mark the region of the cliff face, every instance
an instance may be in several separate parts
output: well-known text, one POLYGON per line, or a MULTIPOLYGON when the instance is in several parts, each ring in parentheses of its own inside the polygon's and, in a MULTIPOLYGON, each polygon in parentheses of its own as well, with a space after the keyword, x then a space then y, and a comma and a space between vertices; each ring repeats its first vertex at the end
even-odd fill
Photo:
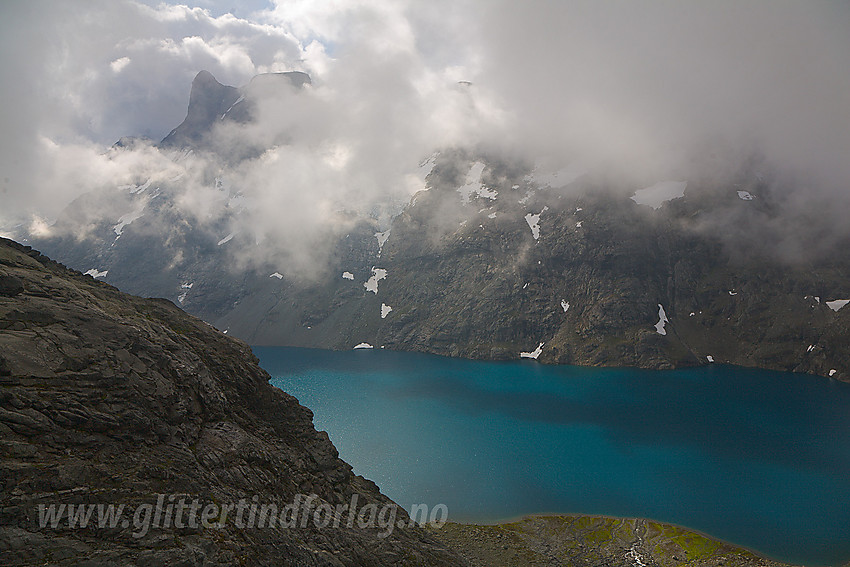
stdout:
MULTIPOLYGON (((186 509, 179 526, 174 517, 180 500, 216 506, 215 522, 225 504, 275 504, 281 511, 300 495, 314 495, 313 508, 324 502, 335 509, 357 497, 356 508, 396 509, 372 482, 358 476, 341 460, 326 433, 313 429, 311 412, 288 395, 272 386, 247 345, 182 312, 168 301, 139 299, 58 264, 28 248, 4 239, 0 243, 0 385, 0 563, 7 565, 58 564, 127 565, 456 565, 464 563, 416 527, 390 529, 365 517, 365 526, 320 527, 311 519, 294 527, 246 527, 250 510, 239 521, 235 508, 221 526, 190 525, 186 509), (124 521, 98 527, 94 517, 86 528, 68 526, 69 505, 125 505, 124 521), (159 501, 170 521, 145 525, 139 512, 159 501), (62 505, 56 527, 42 526, 44 510, 62 505)), ((396 520, 407 521, 404 510, 396 510, 396 520)))
POLYGON ((221 121, 235 121, 241 123, 251 121, 257 98, 277 94, 286 89, 298 89, 312 82, 308 74, 300 72, 269 73, 256 76, 249 84, 242 88, 237 88, 219 83, 212 74, 205 70, 199 72, 194 79, 191 88, 186 118, 161 141, 160 145, 165 148, 181 148, 185 147, 204 148, 208 146, 208 136, 216 124, 221 121))
MULTIPOLYGON (((481 195, 462 195, 476 161, 462 155, 441 155, 429 178, 430 190, 419 193, 392 224, 391 230, 360 246, 364 254, 338 254, 326 280, 308 285, 276 280, 259 285, 211 322, 254 343, 346 349, 363 342, 388 348, 484 359, 515 359, 527 353, 546 363, 667 368, 719 363, 810 373, 850 380, 850 308, 831 300, 850 298, 850 262, 845 254, 788 263, 770 256, 770 240, 747 231, 764 223, 777 203, 767 187, 742 177, 662 204, 656 210, 593 183, 580 181, 565 188, 558 181, 538 182, 525 170, 495 160, 477 165, 481 177, 474 185, 481 195), (739 240, 693 228, 718 216, 742 232, 739 240), (739 188, 746 182, 757 197, 741 198, 739 188)), ((363 242, 361 235, 352 234, 348 241, 363 242)))
MULTIPOLYGON (((850 306, 850 262, 845 243, 817 227, 817 207, 792 217, 784 214, 790 181, 765 177, 757 160, 733 172, 694 173, 690 182, 667 181, 642 189, 598 172, 583 172, 573 165, 556 172, 541 170, 510 156, 454 148, 435 155, 424 163, 428 190, 417 193, 407 206, 392 207, 392 220, 364 213, 343 213, 325 228, 315 271, 308 280, 287 266, 287 251, 304 243, 259 241, 251 235, 250 201, 217 170, 208 172, 206 221, 181 204, 181 176, 154 176, 132 185, 88 194, 71 204, 47 235, 26 235, 31 243, 74 268, 94 271, 121 289, 139 295, 171 298, 191 313, 252 344, 348 349, 363 342, 388 348, 485 359, 516 359, 526 352, 545 363, 673 368, 718 362, 816 374, 850 381, 850 306), (786 238, 799 233, 813 235, 805 246, 786 238), (776 257, 776 251, 796 250, 793 261, 776 257), (807 254, 808 247, 832 250, 832 254, 807 254), (263 258, 246 268, 245 258, 263 258)), ((193 84, 187 118, 161 145, 215 154, 215 162, 242 163, 266 147, 249 139, 238 151, 213 135, 217 125, 250 124, 257 102, 275 100, 282 116, 310 78, 301 73, 263 74, 240 89, 224 86, 202 71, 193 84)), ((290 143, 288 132, 273 141, 276 145, 290 143)))

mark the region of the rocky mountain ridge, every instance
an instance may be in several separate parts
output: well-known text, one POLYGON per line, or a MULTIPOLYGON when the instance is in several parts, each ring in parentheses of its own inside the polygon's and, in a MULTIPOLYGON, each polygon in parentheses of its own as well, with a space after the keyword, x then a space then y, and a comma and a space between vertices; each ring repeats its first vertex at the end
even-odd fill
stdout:
POLYGON ((463 561, 417 527, 371 482, 352 473, 324 432, 314 430, 311 411, 271 384, 247 345, 182 312, 169 301, 137 298, 52 261, 28 247, 4 239, 0 241, 0 451, 0 562, 4 565, 341 565, 464 565, 463 561), (222 507, 243 502, 284 507, 296 501, 300 493, 333 507, 349 503, 356 494, 359 508, 394 509, 393 517, 406 524, 382 535, 378 525, 322 527, 306 521, 290 526, 244 527, 238 517, 214 516, 219 525, 191 524, 188 511, 179 524, 174 508, 181 499, 222 507), (136 512, 132 520, 104 525, 71 526, 71 506, 121 505, 136 512), (138 512, 157 503, 168 519, 146 528, 138 512), (44 524, 42 517, 49 506, 59 506, 56 525, 44 524))
MULTIPOLYGON (((261 267, 241 268, 241 254, 262 245, 236 230, 245 201, 219 178, 210 179, 212 195, 222 204, 218 214, 203 225, 176 205, 178 180, 153 187, 150 179, 115 194, 85 197, 71 205, 50 236, 27 235, 28 241, 76 268, 89 271, 131 293, 172 298, 190 312, 253 344, 347 349, 362 345, 484 359, 534 358, 543 363, 671 368, 718 362, 823 375, 842 380, 850 380, 849 309, 843 308, 850 295, 850 259, 843 253, 784 261, 771 255, 770 245, 782 233, 759 228, 777 224, 784 196, 757 164, 729 174, 663 181, 648 187, 626 185, 575 165, 548 169, 505 155, 479 150, 444 149, 420 164, 425 187, 386 226, 371 216, 349 216, 339 227, 329 227, 330 252, 318 275, 303 279, 272 258, 261 267), (114 218, 89 218, 105 199, 112 204, 114 218)), ((161 144, 202 152, 212 119, 251 120, 250 114, 235 116, 240 95, 281 88, 275 77, 260 78, 241 90, 221 85, 206 72, 197 76, 186 121, 161 144)), ((299 86, 310 79, 287 75, 288 81, 299 86)))
POLYGON ((211 145, 208 136, 215 125, 222 121, 234 121, 238 123, 244 123, 252 121, 255 104, 270 90, 299 89, 312 82, 308 74, 302 72, 268 73, 255 76, 248 85, 238 88, 221 84, 207 70, 202 70, 195 76, 191 87, 187 115, 183 122, 170 132, 160 143, 160 147, 181 149, 186 147, 199 148, 207 148, 211 145))

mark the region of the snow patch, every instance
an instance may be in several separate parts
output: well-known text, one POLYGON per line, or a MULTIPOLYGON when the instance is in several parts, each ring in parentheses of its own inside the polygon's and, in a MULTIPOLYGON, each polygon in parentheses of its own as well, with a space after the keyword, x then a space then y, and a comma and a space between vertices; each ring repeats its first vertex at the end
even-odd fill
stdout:
POLYGON ((97 278, 106 277, 108 273, 108 270, 100 271, 96 270, 98 269, 93 268, 84 273, 84 275, 88 275, 92 277, 93 278, 97 278))
POLYGON ((729 295, 731 296, 735 296, 739 293, 738 292, 734 292, 730 290, 729 292, 728 290, 729 295))
POLYGON ((493 213, 488 214, 488 218, 492 219, 496 218, 497 214, 496 212, 491 212, 493 213))
POLYGON ((836 312, 841 309, 850 302, 850 300, 845 299, 843 300, 839 300, 827 301, 826 304, 829 308, 836 312))
POLYGON ((665 311, 662 305, 658 304, 659 309, 658 313, 659 321, 655 324, 656 332, 661 335, 667 335, 666 331, 665 326, 668 321, 665 311))
POLYGON ((125 227, 133 222, 142 216, 143 216, 146 203, 142 202, 135 210, 120 217, 117 222, 113 227, 113 229, 117 237, 116 238, 121 236, 125 227))
POLYGON ((393 309, 392 307, 382 303, 381 308, 381 318, 384 319, 393 309))
POLYGON ((809 353, 813 351, 815 347, 814 345, 809 345, 806 352, 809 353))
POLYGON ((548 206, 544 206, 540 213, 536 214, 529 213, 525 215, 525 219, 531 230, 533 238, 538 241, 540 234, 539 220, 542 213, 548 210, 548 206))
POLYGON ((655 209, 660 208, 664 202, 674 199, 683 197, 687 184, 685 181, 663 181, 635 192, 631 199, 640 205, 647 205, 655 209))
POLYGON ((484 186, 482 186, 477 193, 479 197, 487 198, 491 200, 495 200, 498 195, 497 191, 484 186))
POLYGON ((379 247, 378 254, 380 256, 383 247, 390 235, 391 230, 387 230, 383 232, 377 232, 373 235, 376 237, 379 247))
POLYGON ((528 352, 520 352, 520 358, 527 358, 536 360, 542 352, 542 349, 545 343, 541 342, 534 351, 528 352))
POLYGON ((186 298, 189 290, 193 287, 194 283, 194 282, 181 284, 181 289, 185 290, 178 295, 178 302, 182 305, 186 298))
POLYGON ((753 195, 747 191, 743 191, 739 190, 737 193, 738 197, 742 200, 747 201, 751 201, 754 199, 754 195, 753 195))
POLYGON ((345 271, 342 274, 342 278, 345 279, 354 281, 354 276, 351 272, 345 271))
POLYGON ((224 119, 226 115, 230 112, 230 110, 245 99, 244 95, 238 98, 221 116, 220 119, 224 119))
POLYGON ((837 372, 837 370, 835 369, 831 369, 829 372, 829 377, 830 377, 834 376, 837 372))
POLYGON ((354 345, 353 349, 372 349, 374 348, 371 344, 364 342, 354 345))
POLYGON ((144 184, 140 185, 130 185, 120 186, 119 189, 128 189, 130 194, 139 194, 143 192, 150 186, 152 182, 152 178, 147 180, 144 184))
POLYGON ((564 312, 567 312, 570 307, 570 305, 568 301, 562 299, 560 303, 562 308, 564 312))
POLYGON ((367 282, 363 284, 366 290, 372 292, 377 295, 378 291, 378 282, 386 278, 387 274, 387 270, 386 269, 371 267, 372 275, 367 282))
POLYGON ((468 173, 464 185, 456 190, 461 194, 463 203, 468 203, 473 195, 478 197, 487 198, 492 200, 496 199, 497 191, 488 188, 483 185, 480 180, 482 174, 486 164, 479 162, 475 162, 468 173))
POLYGON ((713 356, 709 355, 705 357, 709 363, 713 363, 715 362, 713 356))
POLYGON ((280 280, 284 279, 283 278, 283 275, 278 272, 275 272, 269 275, 270 278, 276 278, 280 280))
POLYGON ((217 246, 221 246, 225 244, 231 240, 235 235, 235 233, 230 233, 225 237, 218 241, 217 246))
POLYGON ((423 190, 428 190, 426 177, 431 173, 431 172, 435 166, 438 153, 435 153, 419 164, 416 176, 418 177, 419 181, 418 186, 423 190))

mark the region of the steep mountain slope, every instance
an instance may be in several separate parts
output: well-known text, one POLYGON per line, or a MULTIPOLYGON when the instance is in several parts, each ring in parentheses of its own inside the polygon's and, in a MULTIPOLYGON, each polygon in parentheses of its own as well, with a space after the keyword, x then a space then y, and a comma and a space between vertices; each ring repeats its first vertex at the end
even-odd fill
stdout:
MULTIPOLYGON (((440 151, 422 164, 421 174, 428 184, 387 222, 376 217, 346 211, 327 231, 326 248, 312 274, 300 276, 274 248, 305 245, 298 242, 254 242, 245 212, 250 203, 222 177, 209 173, 202 218, 181 206, 181 176, 150 178, 108 193, 91 194, 73 203, 47 236, 27 235, 28 241, 73 267, 97 274, 124 290, 141 295, 170 297, 193 314, 253 344, 350 348, 359 344, 477 358, 506 359, 528 356, 547 363, 668 368, 717 362, 818 374, 850 380, 850 308, 842 308, 850 297, 850 258, 845 254, 800 254, 792 260, 777 258, 773 246, 784 234, 781 183, 764 174, 762 165, 750 164, 739 171, 635 186, 571 164, 561 170, 542 168, 501 153, 455 149, 440 151), (248 264, 244 257, 260 255, 267 260, 248 264)), ((194 80, 187 120, 161 143, 174 149, 175 164, 189 153, 223 150, 210 135, 216 122, 252 123, 251 106, 310 80, 299 74, 262 75, 240 90, 222 86, 206 72, 194 80)), ((262 147, 241 155, 222 154, 221 160, 249 159, 262 147)), ((833 250, 845 250, 847 243, 833 243, 833 250)))
MULTIPOLYGON (((693 230, 689 224, 714 211, 727 207, 746 224, 769 202, 770 194, 760 193, 759 202, 742 200, 732 186, 704 202, 684 196, 655 210, 593 186, 593 180, 573 182, 569 188, 542 187, 530 179, 486 166, 481 184, 497 197, 473 198, 465 206, 455 191, 475 164, 438 163, 430 179, 433 186, 396 218, 375 266, 387 271, 375 295, 362 288, 356 301, 343 302, 337 297, 338 311, 357 311, 343 324, 337 314, 328 316, 328 325, 341 330, 329 346, 346 349, 362 341, 391 348, 479 358, 514 358, 541 347, 538 361, 596 365, 626 365, 659 368, 720 362, 821 374, 846 379, 850 353, 844 338, 850 330, 850 311, 831 301, 849 297, 850 263, 846 257, 788 265, 769 259, 750 240, 737 249, 722 237, 693 230), (381 304, 393 308, 382 320, 381 304)), ((243 326, 233 330, 258 343, 275 334, 270 322, 262 334, 243 326)), ((361 285, 368 275, 355 265, 356 282, 339 281, 337 286, 361 285)), ((276 339, 308 345, 308 332, 276 339)), ((313 320, 311 332, 323 333, 322 322, 313 320)))
POLYGON ((209 134, 214 125, 220 121, 235 121, 241 123, 249 122, 252 118, 253 109, 257 101, 269 90, 280 90, 290 87, 299 88, 311 82, 309 75, 300 72, 272 73, 257 76, 247 85, 241 89, 220 84, 210 72, 203 70, 198 73, 194 79, 191 88, 187 115, 183 122, 168 134, 160 143, 162 147, 179 149, 190 147, 197 149, 210 146, 209 134))
POLYGON ((189 524, 187 511, 180 527, 174 508, 180 499, 219 506, 235 505, 241 500, 283 508, 300 494, 315 495, 315 506, 323 502, 335 507, 358 497, 356 507, 396 510, 399 521, 408 519, 372 482, 353 474, 324 433, 313 429, 311 412, 288 395, 272 387, 247 345, 180 311, 168 301, 139 299, 62 266, 29 248, 4 239, 0 243, 0 447, 0 564, 123 565, 460 565, 464 563, 416 527, 361 527, 317 527, 312 520, 289 527, 245 528, 233 515, 217 528, 189 524), (126 505, 125 522, 97 527, 93 518, 87 528, 69 526, 70 511, 63 507, 56 527, 41 525, 40 505, 126 505), (160 524, 138 524, 139 512, 159 500, 172 507, 160 524))

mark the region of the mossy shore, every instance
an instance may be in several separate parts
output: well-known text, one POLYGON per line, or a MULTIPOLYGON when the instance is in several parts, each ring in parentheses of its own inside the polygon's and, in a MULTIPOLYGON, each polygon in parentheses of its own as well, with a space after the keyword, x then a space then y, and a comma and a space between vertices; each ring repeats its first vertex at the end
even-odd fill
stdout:
POLYGON ((672 567, 676 566, 777 567, 788 565, 759 556, 748 550, 728 544, 676 526, 640 519, 623 519, 604 517, 563 515, 527 517, 517 521, 492 525, 448 523, 441 527, 429 526, 425 528, 439 541, 468 560, 471 565, 485 567, 588 566, 672 567))

